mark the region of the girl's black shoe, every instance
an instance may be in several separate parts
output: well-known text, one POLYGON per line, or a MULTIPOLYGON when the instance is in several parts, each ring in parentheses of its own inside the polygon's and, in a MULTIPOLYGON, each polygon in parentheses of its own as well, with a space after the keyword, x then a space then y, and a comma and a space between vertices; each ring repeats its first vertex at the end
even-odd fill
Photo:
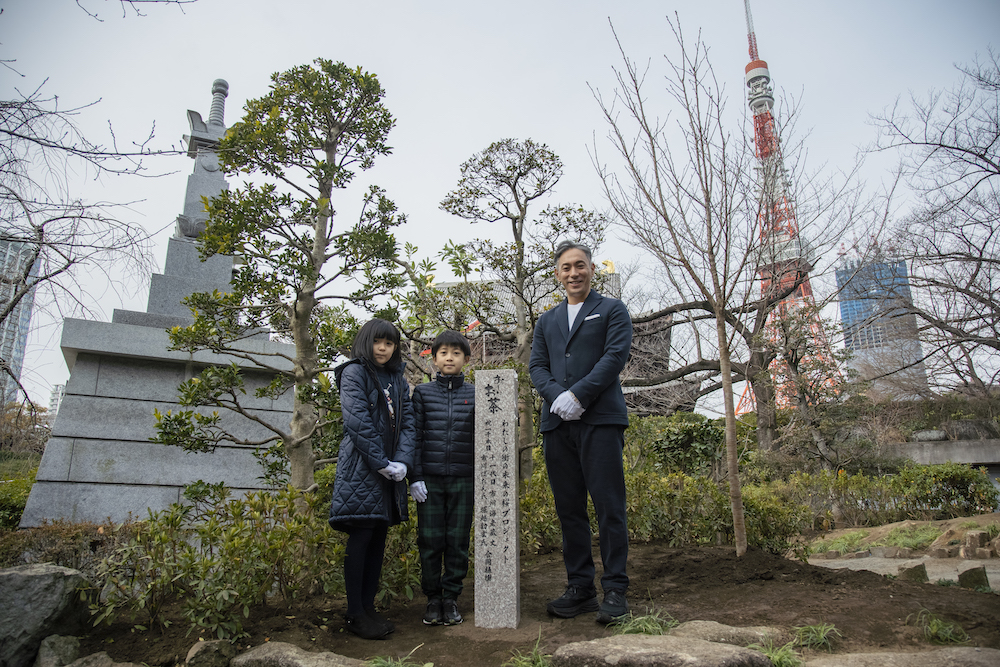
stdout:
POLYGON ((377 639, 384 639, 389 633, 387 628, 373 619, 366 613, 362 613, 357 615, 345 615, 346 629, 356 635, 364 639, 374 640, 377 639))
POLYGON ((377 623, 386 628, 387 634, 395 631, 395 625, 389 620, 382 615, 373 607, 365 610, 366 615, 377 623))

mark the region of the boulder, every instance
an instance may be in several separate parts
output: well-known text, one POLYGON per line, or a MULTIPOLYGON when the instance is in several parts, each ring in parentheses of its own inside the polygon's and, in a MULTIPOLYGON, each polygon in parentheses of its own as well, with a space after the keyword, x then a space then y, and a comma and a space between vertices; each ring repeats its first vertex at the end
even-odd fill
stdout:
POLYGON ((617 667, 724 667, 772 667, 771 661, 761 653, 750 649, 725 644, 674 636, 620 635, 595 640, 566 644, 557 649, 551 659, 551 667, 604 667, 611 664, 617 667))
POLYGON ((6 667, 27 667, 33 664, 43 639, 56 633, 73 634, 83 629, 89 616, 87 608, 79 599, 79 589, 89 587, 89 583, 79 571, 46 563, 26 565, 0 570, 0 626, 0 663, 6 667))
POLYGON ((776 645, 783 645, 792 639, 787 632, 779 628, 765 626, 735 627, 722 624, 717 622, 696 620, 680 624, 669 632, 669 636, 686 638, 742 646, 758 643, 764 643, 769 639, 776 645))
POLYGON ((188 652, 185 662, 186 667, 228 667, 231 660, 236 656, 236 650, 232 643, 222 640, 214 640, 212 641, 199 641, 188 652))
POLYGON ((986 547, 988 543, 988 534, 986 531, 976 530, 969 530, 965 536, 965 546, 975 549, 986 547))
POLYGON ((829 655, 820 656, 806 661, 802 667, 994 667, 1000 663, 1000 650, 988 648, 964 647, 952 647, 916 653, 892 653, 888 652, 829 655))
POLYGON ((968 569, 958 574, 958 585, 964 588, 975 589, 984 587, 989 588, 989 583, 985 567, 981 566, 968 569))
POLYGON ((77 637, 69 636, 51 635, 43 639, 40 645, 34 667, 64 667, 76 661, 79 657, 80 642, 77 637))
POLYGON ((230 663, 230 667, 364 667, 364 661, 346 657, 330 652, 311 653, 292 644, 281 642, 268 642, 236 656, 230 663))
POLYGON ((115 663, 112 659, 106 652, 101 652, 78 659, 67 667, 145 667, 134 663, 115 663))
POLYGON ((898 569, 898 580, 920 583, 927 583, 929 580, 927 573, 925 563, 921 563, 911 566, 900 566, 898 569))
POLYGON ((989 420, 983 419, 964 419, 960 420, 948 421, 941 426, 950 440, 973 440, 994 439, 1000 437, 1000 431, 998 431, 997 425, 989 420))

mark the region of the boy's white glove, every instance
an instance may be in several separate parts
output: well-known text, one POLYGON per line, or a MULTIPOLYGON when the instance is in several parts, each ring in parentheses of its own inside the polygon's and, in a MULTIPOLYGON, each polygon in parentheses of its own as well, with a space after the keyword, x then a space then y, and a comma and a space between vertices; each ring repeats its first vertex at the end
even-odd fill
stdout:
POLYGON ((570 421, 579 420, 584 412, 584 408, 572 393, 568 389, 558 396, 552 404, 550 411, 558 416, 565 421, 570 421))
POLYGON ((403 480, 406 476, 407 468, 405 464, 399 462, 392 461, 384 468, 377 471, 388 479, 398 482, 403 480))
POLYGON ((413 483, 409 487, 410 493, 416 502, 421 503, 425 502, 427 498, 427 489, 424 481, 418 481, 413 483))

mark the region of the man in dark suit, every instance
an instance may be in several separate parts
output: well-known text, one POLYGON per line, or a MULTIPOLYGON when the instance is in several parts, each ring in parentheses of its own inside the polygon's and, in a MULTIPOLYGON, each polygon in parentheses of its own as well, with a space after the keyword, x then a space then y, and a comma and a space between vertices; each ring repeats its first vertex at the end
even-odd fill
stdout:
POLYGON ((597 621, 605 624, 618 621, 628 614, 626 561, 628 552, 625 488, 622 460, 627 413, 619 378, 630 351, 632 332, 631 317, 621 300, 604 297, 590 287, 596 270, 589 247, 565 240, 555 250, 556 277, 566 290, 566 300, 541 315, 535 328, 529 367, 531 378, 543 401, 541 426, 546 464, 563 535, 563 554, 568 583, 565 593, 546 606, 550 615, 567 618, 598 610, 597 621), (591 533, 587 510, 588 491, 597 513, 603 573, 601 579, 604 601, 599 606, 594 581, 596 571, 591 549, 591 533))

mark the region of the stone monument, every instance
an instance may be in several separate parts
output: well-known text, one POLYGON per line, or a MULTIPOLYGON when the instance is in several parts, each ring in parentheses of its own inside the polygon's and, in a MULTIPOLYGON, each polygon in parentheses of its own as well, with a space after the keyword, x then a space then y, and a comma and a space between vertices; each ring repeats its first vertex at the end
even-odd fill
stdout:
POLYGON ((481 371, 476 374, 475 464, 475 626, 487 628, 517 628, 520 619, 519 544, 517 375, 513 369, 481 371))
MULTIPOLYGON (((277 400, 253 398, 253 389, 271 379, 241 359, 204 352, 194 353, 169 350, 169 328, 189 325, 194 319, 182 299, 195 292, 228 291, 235 263, 232 257, 214 256, 202 262, 195 242, 207 219, 202 197, 212 198, 228 187, 214 151, 225 132, 224 107, 229 85, 222 79, 213 82, 211 108, 207 124, 198 112, 188 111, 187 155, 196 162, 188 179, 183 213, 177 216, 174 234, 169 240, 163 274, 152 274, 146 312, 115 310, 111 323, 69 318, 64 321, 61 348, 71 375, 21 521, 21 527, 39 526, 44 520, 94 521, 146 518, 147 510, 161 510, 180 500, 184 485, 197 481, 224 482, 237 493, 264 488, 252 447, 222 444, 212 453, 189 453, 179 448, 149 442, 155 431, 154 408, 162 412, 181 409, 177 402, 178 384, 197 375, 206 365, 242 365, 247 382, 247 404, 266 420, 289 420, 292 406, 291 391, 277 400)), ((262 427, 242 416, 221 413, 226 429, 250 441, 266 434, 262 427)), ((288 345, 271 342, 264 333, 246 344, 247 352, 287 351, 288 345)))

